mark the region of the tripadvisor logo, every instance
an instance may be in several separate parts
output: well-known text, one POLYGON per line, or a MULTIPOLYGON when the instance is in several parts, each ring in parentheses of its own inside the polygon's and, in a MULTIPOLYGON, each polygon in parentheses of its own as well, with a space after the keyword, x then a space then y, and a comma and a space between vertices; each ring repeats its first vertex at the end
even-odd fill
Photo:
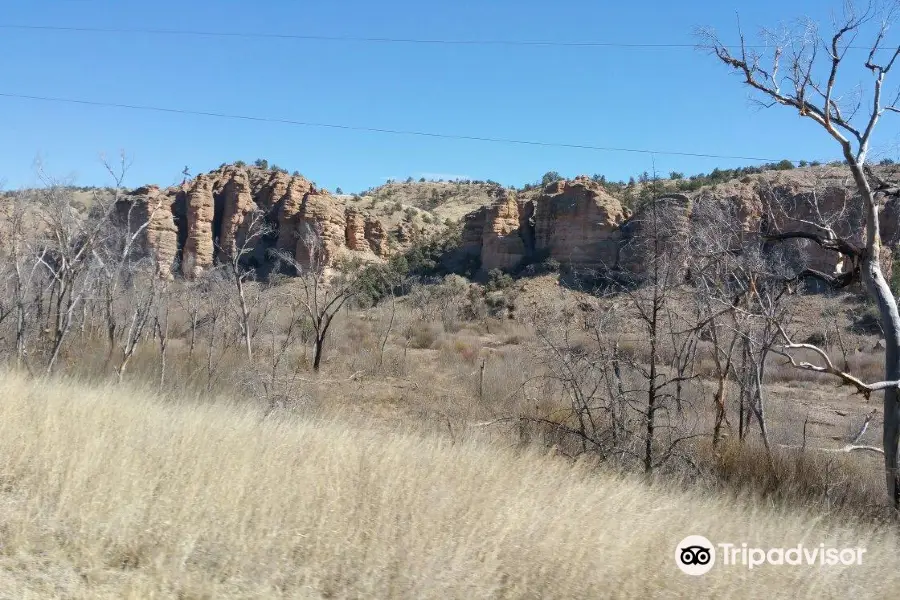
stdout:
POLYGON ((675 562, 679 569, 686 574, 696 576, 708 573, 718 561, 724 567, 743 567, 749 570, 765 565, 778 566, 814 566, 861 565, 865 548, 846 548, 826 547, 824 543, 817 546, 806 546, 802 544, 787 548, 779 547, 766 549, 754 547, 748 547, 747 543, 724 543, 714 544, 703 536, 691 535, 680 541, 675 550, 675 562))
POLYGON ((716 554, 714 545, 705 537, 696 535, 691 535, 682 540, 676 547, 675 560, 678 567, 686 574, 696 576, 705 574, 711 570, 715 563, 716 554))

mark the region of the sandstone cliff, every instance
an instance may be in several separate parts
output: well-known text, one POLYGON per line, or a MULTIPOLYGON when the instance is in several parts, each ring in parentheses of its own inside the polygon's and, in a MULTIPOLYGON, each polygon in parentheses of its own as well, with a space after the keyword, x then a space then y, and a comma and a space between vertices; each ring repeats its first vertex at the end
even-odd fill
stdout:
MULTIPOLYGON (((713 236, 733 244, 752 236, 788 231, 823 232, 812 223, 825 222, 838 235, 862 245, 864 232, 854 189, 839 166, 764 172, 689 193, 665 193, 651 201, 644 201, 632 215, 599 184, 584 177, 552 183, 528 200, 514 200, 511 193, 496 194, 492 203, 467 214, 463 220, 461 252, 480 259, 482 274, 494 268, 513 270, 529 262, 551 257, 569 270, 597 272, 624 271, 641 278, 660 249, 654 249, 647 241, 658 237, 663 243, 660 248, 677 248, 686 253, 698 236, 713 236)), ((807 267, 831 275, 848 268, 838 253, 823 249, 810 240, 793 240, 778 244, 778 251, 786 267, 798 271, 807 267)), ((889 200, 881 214, 881 236, 885 245, 884 268, 890 270, 890 250, 900 242, 900 200, 889 200)), ((688 257, 671 253, 672 260, 686 265, 688 257)), ((771 244, 764 249, 776 251, 771 244)))
POLYGON ((187 225, 187 238, 182 253, 182 274, 189 278, 194 278, 213 265, 213 231, 214 209, 215 204, 212 192, 212 181, 208 176, 202 175, 196 179, 187 195, 186 217, 187 225))
MULTIPOLYGON (((150 221, 141 239, 141 247, 158 260, 160 274, 171 277, 173 264, 179 263, 184 277, 193 278, 231 257, 241 248, 242 258, 257 263, 268 260, 270 250, 286 251, 301 265, 309 261, 304 237, 306 231, 318 232, 324 249, 324 260, 331 261, 345 251, 373 260, 387 256, 390 246, 386 227, 375 217, 358 208, 345 206, 344 202, 321 190, 303 177, 242 166, 228 165, 176 187, 162 190, 155 186, 148 186, 134 190, 123 199, 120 213, 131 211, 135 220, 150 221)), ((405 230, 399 237, 410 235, 405 230)))
POLYGON ((461 242, 463 253, 480 256, 482 271, 489 271, 495 269, 510 270, 517 266, 534 250, 526 246, 526 239, 531 239, 526 234, 527 224, 523 225, 521 216, 525 212, 524 205, 521 210, 513 192, 505 189, 496 189, 491 193, 492 203, 466 215, 463 228, 461 242))
POLYGON ((247 174, 238 170, 229 172, 222 191, 221 222, 217 255, 223 260, 229 259, 244 246, 248 230, 251 226, 253 221, 253 214, 257 208, 254 202, 247 174))
POLYGON ((153 253, 157 259, 157 272, 162 278, 170 279, 174 276, 173 269, 179 251, 178 232, 172 217, 172 198, 161 193, 158 186, 152 185, 132 191, 135 202, 120 202, 117 208, 119 221, 133 232, 137 233, 146 222, 146 226, 140 233, 137 239, 138 249, 143 253, 153 253))
POLYGON ((540 258, 555 258, 569 267, 577 269, 609 269, 615 267, 620 236, 618 229, 625 219, 626 214, 620 202, 608 194, 600 185, 584 177, 571 181, 562 181, 551 184, 534 200, 517 200, 512 192, 500 188, 493 193, 493 203, 468 214, 464 219, 461 243, 462 253, 480 257, 482 273, 495 269, 511 270, 528 261, 540 258))
POLYGON ((534 227, 535 249, 538 254, 552 257, 574 269, 609 269, 615 267, 621 234, 619 228, 627 217, 620 201, 607 193, 602 186, 585 177, 552 183, 535 202, 534 227))
MULTIPOLYGON (((640 277, 652 262, 653 253, 646 242, 656 231, 669 245, 690 248, 689 240, 704 236, 737 242, 747 237, 787 230, 822 232, 811 223, 824 220, 837 234, 861 243, 863 234, 853 189, 840 166, 759 173, 684 194, 667 194, 639 204, 633 214, 602 185, 585 177, 555 182, 544 188, 518 194, 497 185, 483 186, 484 205, 462 217, 461 253, 479 261, 482 275, 493 269, 513 271, 527 264, 552 258, 568 270, 580 272, 627 272, 640 277)), ((350 253, 376 261, 408 248, 422 236, 441 227, 427 211, 397 203, 380 205, 368 198, 335 197, 300 176, 231 164, 166 191, 150 185, 133 191, 122 203, 137 217, 150 220, 140 244, 159 261, 160 275, 169 276, 177 263, 185 276, 194 277, 222 262, 245 243, 251 222, 265 226, 262 234, 252 236, 248 258, 256 266, 270 258, 272 249, 288 253, 302 266, 309 261, 304 238, 308 232, 318 232, 325 261, 350 253)), ((812 268, 831 275, 847 268, 837 253, 824 250, 806 239, 779 244, 781 258, 792 269, 812 268)), ((900 200, 888 200, 881 214, 881 231, 886 250, 885 269, 890 267, 890 250, 900 242, 900 200)))

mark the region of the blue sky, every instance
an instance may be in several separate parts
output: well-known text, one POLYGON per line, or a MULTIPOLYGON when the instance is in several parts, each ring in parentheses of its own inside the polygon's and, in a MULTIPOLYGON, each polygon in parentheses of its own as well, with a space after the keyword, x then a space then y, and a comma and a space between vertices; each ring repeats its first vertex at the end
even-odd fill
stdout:
MULTIPOLYGON (((426 45, 0 30, 0 92, 51 96, 372 127, 607 146, 794 159, 834 159, 837 149, 813 124, 784 109, 759 110, 749 103, 747 90, 722 66, 698 50, 426 45)), ((88 185, 110 183, 97 157, 124 149, 134 160, 126 185, 175 183, 186 164, 196 174, 227 162, 262 158, 292 171, 296 169, 326 188, 358 191, 390 178, 456 176, 520 185, 554 169, 565 175, 602 173, 615 180, 647 171, 691 173, 752 163, 744 161, 507 145, 312 128, 0 98, 0 179, 9 188, 36 184, 33 162, 40 155, 50 173, 88 185)), ((829 18, 821 2, 732 1, 620 2, 493 0, 442 2, 383 1, 123 2, 88 0, 6 2, 0 24, 182 29, 346 36, 670 43, 693 43, 697 26, 715 26, 726 39, 733 39, 736 12, 748 31, 801 15, 829 18)), ((900 118, 881 127, 875 149, 895 157, 900 118)))

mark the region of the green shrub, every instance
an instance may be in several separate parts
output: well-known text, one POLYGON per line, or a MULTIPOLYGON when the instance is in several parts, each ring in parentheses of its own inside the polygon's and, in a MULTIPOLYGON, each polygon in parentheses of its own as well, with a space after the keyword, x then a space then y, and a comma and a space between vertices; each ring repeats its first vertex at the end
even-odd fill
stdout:
POLYGON ((541 185, 546 186, 550 184, 563 179, 561 175, 555 171, 551 171, 544 174, 541 180, 541 185))
POLYGON ((790 170, 794 168, 793 162, 789 160, 785 159, 777 163, 774 167, 775 170, 790 170))

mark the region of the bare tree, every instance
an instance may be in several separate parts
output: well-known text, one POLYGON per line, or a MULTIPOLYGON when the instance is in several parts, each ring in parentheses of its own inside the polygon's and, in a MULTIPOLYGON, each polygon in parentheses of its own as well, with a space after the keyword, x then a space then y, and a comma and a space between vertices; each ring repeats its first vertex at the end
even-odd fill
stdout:
MULTIPOLYGON (((678 290, 683 287, 686 275, 687 228, 681 222, 688 209, 685 197, 674 195, 648 200, 643 209, 635 218, 637 230, 630 243, 633 251, 644 257, 648 271, 635 281, 628 281, 620 287, 637 314, 649 342, 647 365, 633 363, 633 367, 639 371, 645 384, 645 403, 641 410, 645 421, 643 463, 645 472, 650 473, 659 462, 654 460, 660 414, 670 421, 670 401, 674 401, 679 414, 683 411, 682 388, 685 383, 694 379, 693 366, 697 333, 696 322, 691 322, 689 315, 681 315, 673 306, 678 290), (671 363, 672 369, 664 369, 663 346, 666 341, 670 343, 671 363)), ((668 459, 676 443, 670 445, 662 460, 668 459)))
POLYGON ((144 236, 155 214, 163 208, 159 199, 155 205, 144 205, 123 199, 123 184, 130 165, 127 155, 122 151, 115 166, 103 158, 102 163, 114 181, 114 193, 111 200, 106 200, 99 194, 95 194, 95 207, 103 207, 103 211, 96 216, 103 221, 105 229, 103 236, 91 251, 97 266, 97 285, 101 297, 102 311, 106 324, 106 335, 108 342, 108 360, 112 359, 114 353, 119 352, 120 358, 114 369, 120 382, 129 362, 143 336, 155 303, 158 284, 154 275, 143 272, 145 266, 153 261, 153 256, 143 256, 139 251, 139 241, 144 236), (122 311, 118 305, 124 297, 128 299, 128 306, 122 311))
POLYGON ((16 193, 9 198, 8 215, 6 233, 3 237, 3 250, 6 256, 8 286, 7 291, 11 310, 14 315, 13 333, 16 361, 16 367, 31 368, 28 360, 29 350, 29 332, 37 328, 37 314, 40 310, 44 269, 42 265, 49 249, 46 245, 37 243, 37 237, 41 234, 32 226, 35 217, 24 194, 16 193))
POLYGON ((165 383, 167 363, 167 353, 168 347, 171 337, 171 312, 174 301, 175 292, 167 282, 161 281, 159 284, 161 289, 156 304, 156 308, 153 319, 153 336, 158 341, 160 361, 159 378, 159 384, 161 388, 165 383))
POLYGON ((119 359, 115 369, 118 382, 121 383, 128 365, 137 349, 139 344, 153 325, 152 318, 155 313, 159 298, 160 287, 163 283, 153 270, 136 270, 129 273, 125 290, 128 303, 128 309, 124 327, 120 335, 118 352, 119 359))
MULTIPOLYGON (((582 302, 583 319, 569 312, 535 316, 535 330, 543 346, 540 358, 546 372, 542 377, 560 385, 559 393, 569 404, 563 413, 533 419, 575 440, 580 447, 577 452, 592 452, 630 462, 650 474, 674 458, 691 459, 680 450, 684 443, 698 435, 696 413, 686 389, 697 377, 694 368, 698 336, 695 311, 681 312, 681 297, 687 295, 684 266, 686 230, 679 221, 687 208, 680 198, 649 199, 629 224, 630 239, 623 253, 631 256, 630 263, 647 266, 645 271, 600 274, 599 284, 594 287, 594 302, 582 302), (616 323, 635 318, 641 329, 636 350, 627 353, 620 348, 621 333, 616 323)), ((581 280, 587 286, 591 278, 585 273, 581 280)))
POLYGON ((74 204, 70 188, 48 177, 41 169, 38 174, 47 186, 37 192, 39 222, 44 231, 43 248, 35 253, 40 256, 40 262, 49 278, 47 316, 49 323, 46 329, 49 335, 46 373, 52 373, 66 339, 82 305, 94 288, 97 266, 92 253, 101 242, 104 234, 108 233, 109 206, 101 203, 88 215, 82 214, 74 204))
MULTIPOLYGON (((898 445, 900 438, 900 318, 895 298, 881 270, 882 244, 879 218, 882 196, 899 192, 875 176, 867 164, 873 133, 885 112, 899 112, 900 94, 884 98, 885 81, 900 54, 900 46, 885 48, 888 28, 895 15, 898 3, 892 2, 883 7, 872 4, 860 13, 847 3, 844 16, 832 34, 823 39, 813 23, 807 22, 800 31, 777 36, 769 34, 765 52, 748 45, 740 31, 740 48, 736 54, 710 31, 702 32, 703 43, 719 60, 741 76, 743 83, 757 93, 764 106, 782 105, 791 108, 820 126, 839 147, 855 185, 861 217, 855 229, 862 241, 842 236, 827 224, 820 224, 818 231, 782 231, 770 236, 774 240, 805 239, 844 256, 849 267, 840 273, 830 274, 808 269, 802 275, 815 277, 831 286, 843 287, 861 278, 871 298, 877 303, 885 336, 885 382, 865 383, 826 363, 817 366, 866 394, 884 391, 884 447, 887 490, 891 502, 900 508, 900 473, 898 469, 898 445), (868 94, 845 95, 838 83, 850 47, 869 24, 877 25, 862 66, 872 78, 868 94)), ((783 348, 789 353, 798 346, 787 342, 783 348)))
POLYGON ((334 269, 329 269, 329 256, 321 228, 304 223, 304 228, 299 237, 298 248, 302 250, 300 259, 284 254, 279 255, 280 260, 295 270, 300 281, 303 306, 310 320, 314 336, 314 349, 313 368, 316 373, 320 370, 326 339, 334 319, 345 304, 359 292, 359 278, 362 271, 359 264, 345 263, 334 269))
MULTIPOLYGON (((257 329, 254 319, 254 309, 260 305, 261 291, 257 285, 252 290, 250 283, 256 271, 244 264, 248 257, 254 252, 257 242, 273 229, 266 220, 266 212, 258 209, 248 214, 232 248, 218 248, 225 259, 224 266, 233 285, 236 298, 236 313, 248 361, 253 359, 253 339, 257 329)), ((261 320, 265 316, 257 314, 261 320)))

